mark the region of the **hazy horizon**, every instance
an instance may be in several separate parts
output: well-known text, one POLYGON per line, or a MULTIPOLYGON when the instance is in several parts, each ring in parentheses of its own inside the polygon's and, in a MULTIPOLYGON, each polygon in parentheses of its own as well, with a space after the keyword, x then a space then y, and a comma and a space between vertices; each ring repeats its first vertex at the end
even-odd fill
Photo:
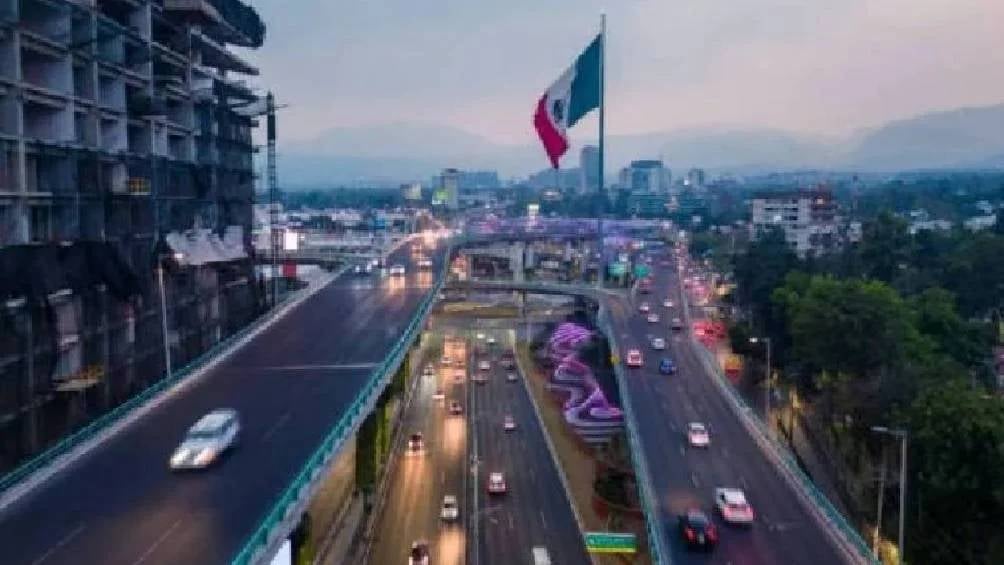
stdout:
MULTIPOLYGON (((262 69, 262 79, 288 107, 282 111, 279 132, 282 141, 308 140, 330 128, 368 126, 400 122, 450 125, 498 144, 521 145, 534 139, 529 117, 535 100, 597 31, 599 15, 605 6, 608 16, 608 134, 619 135, 710 126, 768 128, 819 136, 846 137, 861 129, 931 111, 992 104, 1004 99, 1004 74, 988 70, 1004 68, 1004 50, 998 49, 1004 3, 988 0, 888 0, 878 3, 855 0, 839 3, 817 0, 796 5, 787 0, 734 0, 726 6, 709 3, 688 6, 653 0, 626 1, 609 6, 596 0, 554 0, 545 7, 533 0, 473 4, 464 0, 431 0, 420 4, 390 0, 345 5, 259 0, 253 2, 269 27, 264 48, 244 55, 262 69)), ((572 133, 577 137, 595 137, 595 124, 588 119, 572 133)))

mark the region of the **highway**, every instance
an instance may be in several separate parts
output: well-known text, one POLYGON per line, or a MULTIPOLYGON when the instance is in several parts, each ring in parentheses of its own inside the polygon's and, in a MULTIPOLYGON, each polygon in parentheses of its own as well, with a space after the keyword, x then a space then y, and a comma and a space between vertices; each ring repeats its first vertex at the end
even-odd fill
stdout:
MULTIPOLYGON (((386 499, 373 530, 372 549, 367 562, 377 565, 388 563, 406 563, 412 543, 420 539, 429 543, 430 563, 442 565, 459 565, 464 563, 466 538, 463 525, 467 512, 466 488, 467 428, 465 416, 449 416, 448 405, 455 400, 466 405, 466 378, 458 382, 454 378, 455 373, 466 374, 466 369, 439 365, 439 355, 431 355, 430 360, 437 368, 434 375, 425 376, 419 371, 410 403, 402 415, 401 435, 404 440, 395 445, 392 456, 397 459, 386 486, 386 499), (457 496, 461 519, 452 524, 440 520, 441 503, 446 494, 457 496), (425 445, 424 454, 407 455, 407 438, 416 431, 423 434, 425 445), (445 394, 442 402, 432 397, 437 389, 445 394)), ((466 357, 461 348, 446 349, 452 360, 460 353, 466 364, 466 357)))
MULTIPOLYGON (((0 512, 0 560, 6 565, 52 565, 222 564, 234 556, 312 451, 353 400, 373 367, 384 358, 433 282, 432 272, 418 273, 411 265, 408 247, 396 252, 389 261, 409 264, 406 277, 380 279, 343 275, 290 311, 287 315, 203 376, 191 382, 135 422, 0 512), (205 472, 171 473, 166 461, 190 425, 211 409, 223 406, 238 409, 242 420, 242 435, 238 447, 205 472)), ((441 248, 433 255, 437 270, 443 259, 441 248)))
POLYGON ((524 383, 507 380, 507 373, 515 373, 519 379, 525 378, 515 369, 505 369, 499 361, 503 344, 511 350, 514 338, 512 331, 486 333, 497 338, 499 345, 476 357, 478 361, 488 359, 491 364, 486 383, 470 385, 471 403, 470 416, 474 430, 472 449, 478 460, 478 482, 473 487, 472 496, 478 497, 478 544, 472 564, 504 565, 530 562, 531 547, 546 546, 553 562, 557 565, 589 563, 589 559, 569 502, 551 456, 524 383), (503 471, 509 492, 499 495, 487 494, 488 473, 503 471), (512 415, 517 425, 516 430, 504 431, 503 424, 506 415, 512 415))
POLYGON ((655 266, 653 270, 653 289, 651 294, 608 300, 621 357, 632 347, 642 351, 645 363, 643 368, 625 368, 627 387, 633 406, 637 427, 647 460, 662 524, 668 537, 674 565, 701 563, 830 565, 844 562, 843 556, 800 503, 795 494, 758 448, 703 368, 688 338, 671 330, 668 322, 674 316, 683 317, 679 310, 681 288, 674 267, 655 266), (713 515, 713 489, 721 486, 742 487, 756 513, 756 523, 749 529, 730 527, 718 519, 721 542, 710 556, 689 552, 682 543, 676 529, 677 515, 696 505, 713 515), (704 422, 711 430, 711 446, 707 450, 688 447, 685 434, 687 422, 704 422), (661 314, 659 323, 649 324, 637 310, 641 301, 649 302, 653 311, 661 314), (678 366, 678 374, 666 376, 658 372, 659 358, 670 356, 678 366), (667 338, 667 352, 653 351, 649 339, 655 336, 667 338), (676 308, 668 309, 661 304, 667 296, 673 299, 676 308))

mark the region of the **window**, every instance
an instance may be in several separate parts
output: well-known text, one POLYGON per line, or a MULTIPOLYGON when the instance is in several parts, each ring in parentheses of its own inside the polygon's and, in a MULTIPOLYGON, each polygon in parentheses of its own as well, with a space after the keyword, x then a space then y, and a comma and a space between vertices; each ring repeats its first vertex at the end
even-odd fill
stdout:
POLYGON ((51 211, 49 207, 42 205, 30 205, 29 226, 29 237, 31 242, 47 242, 51 240, 51 211))

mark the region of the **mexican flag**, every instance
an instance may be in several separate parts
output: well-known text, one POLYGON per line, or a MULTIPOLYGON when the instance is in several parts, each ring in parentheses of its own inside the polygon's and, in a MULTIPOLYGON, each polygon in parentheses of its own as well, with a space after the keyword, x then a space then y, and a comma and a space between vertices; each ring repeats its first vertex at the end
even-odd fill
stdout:
POLYGON ((598 34, 571 66, 553 83, 538 101, 533 121, 537 132, 553 167, 558 169, 560 157, 568 150, 567 129, 573 126, 586 114, 599 106, 601 93, 601 60, 602 36, 598 34))

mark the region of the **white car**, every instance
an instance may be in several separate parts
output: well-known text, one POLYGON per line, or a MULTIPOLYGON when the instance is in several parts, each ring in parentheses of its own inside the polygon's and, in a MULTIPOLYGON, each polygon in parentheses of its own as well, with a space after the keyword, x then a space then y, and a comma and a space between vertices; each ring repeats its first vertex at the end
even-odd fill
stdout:
POLYGON ((692 422, 688 424, 687 434, 689 445, 696 447, 707 447, 710 443, 710 434, 704 424, 697 422, 692 422))
POLYGON ((433 400, 441 402, 445 400, 445 395, 442 389, 437 389, 432 393, 432 398, 433 400))
POLYGON ((646 302, 642 302, 639 306, 638 308, 640 313, 646 313, 650 311, 650 307, 648 303, 646 302))
POLYGON ((516 373, 509 372, 511 373, 507 373, 507 381, 510 382, 515 382, 519 379, 516 373))
POLYGON ((491 363, 487 360, 483 360, 479 362, 478 367, 480 371, 489 371, 491 367, 491 363))
POLYGON ((488 345, 495 345, 497 342, 496 338, 493 336, 489 336, 486 341, 488 345))
POLYGON ((482 332, 480 332, 476 334, 476 338, 479 340, 484 340, 486 339, 486 335, 482 332))
POLYGON ((754 520, 754 513, 752 508, 747 501, 743 491, 736 488, 715 488, 715 504, 718 511, 727 523, 751 525, 754 520))
POLYGON ((643 359, 640 351, 636 349, 632 349, 628 351, 626 358, 626 365, 629 367, 641 367, 643 364, 643 359))
POLYGON ((512 415, 505 415, 503 427, 505 431, 512 431, 516 429, 516 423, 512 415))
POLYGON ((650 313, 647 317, 647 321, 650 323, 658 323, 659 321, 659 315, 655 313, 650 313))
POLYGON ((663 301, 663 306, 666 308, 670 308, 674 307, 674 303, 671 299, 667 299, 663 301))
POLYGON ((238 437, 240 428, 239 419, 236 411, 228 408, 221 408, 213 411, 199 419, 188 431, 182 442, 175 450, 169 460, 169 464, 172 469, 184 469, 205 468, 214 462, 221 454, 235 445, 238 437))
POLYGON ((456 495, 445 495, 442 503, 440 515, 441 519, 445 521, 456 521, 459 517, 459 508, 456 495))
MULTIPOLYGON (((417 266, 421 269, 431 269, 433 265, 432 259, 426 258, 421 258, 416 261, 417 266)), ((402 270, 402 274, 404 274, 402 270)))
POLYGON ((666 346, 665 340, 663 338, 657 337, 652 339, 651 345, 654 350, 664 350, 666 346))
POLYGON ((679 317, 674 317, 671 321, 671 328, 674 330, 681 330, 683 326, 681 321, 679 317))
POLYGON ((401 264, 395 264, 390 267, 389 272, 390 275, 401 276, 405 274, 405 266, 401 264))
POLYGON ((492 472, 489 474, 487 488, 489 494, 504 494, 507 490, 507 486, 502 472, 492 472))
POLYGON ((431 363, 425 366, 423 372, 424 376, 434 376, 435 374, 435 369, 431 363))
POLYGON ((445 366, 449 366, 451 362, 451 357, 448 355, 444 354, 441 359, 441 364, 445 366))

